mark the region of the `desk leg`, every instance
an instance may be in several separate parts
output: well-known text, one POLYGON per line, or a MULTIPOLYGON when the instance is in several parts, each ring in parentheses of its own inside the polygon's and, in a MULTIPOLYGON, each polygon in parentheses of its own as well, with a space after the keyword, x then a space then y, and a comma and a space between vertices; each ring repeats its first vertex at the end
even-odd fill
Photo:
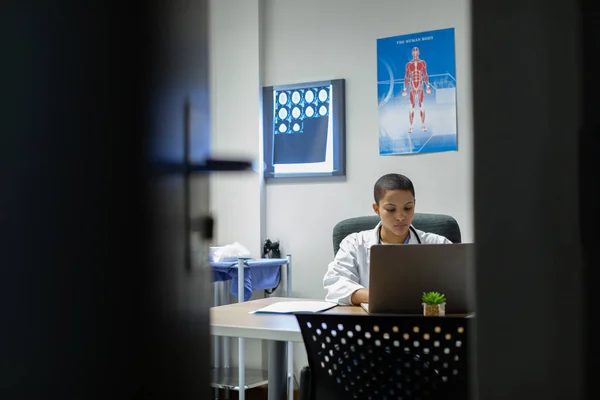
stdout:
POLYGON ((287 344, 287 382, 288 396, 288 400, 294 400, 294 378, 293 355, 293 342, 289 341, 287 344))
MULTIPOLYGON (((222 367, 221 358, 221 350, 220 345, 221 341, 221 337, 214 335, 213 338, 213 352, 214 368, 218 371, 222 367)), ((220 306, 220 282, 214 282, 213 285, 214 296, 213 299, 213 306, 220 306)), ((214 398, 217 399, 219 398, 219 389, 214 387, 214 398)), ((218 377, 220 374, 217 374, 218 377)))
POLYGON ((268 400, 279 400, 287 398, 287 365, 286 360, 287 342, 279 341, 269 341, 269 348, 268 352, 269 356, 268 369, 268 400))
POLYGON ((245 369, 244 338, 238 338, 238 369, 239 391, 238 389, 239 396, 239 400, 245 400, 245 369))
MULTIPOLYGON (((231 360, 231 344, 232 338, 228 337, 220 337, 220 341, 222 348, 222 364, 223 368, 229 368, 231 360)), ((229 297, 231 280, 227 281, 222 281, 219 289, 220 295, 220 305, 230 304, 230 299, 229 297)))
MULTIPOLYGON (((245 400, 245 369, 244 346, 244 338, 238 338, 238 353, 239 391, 239 400, 245 400)), ((244 302, 244 267, 245 267, 243 259, 238 259, 238 303, 244 302)))

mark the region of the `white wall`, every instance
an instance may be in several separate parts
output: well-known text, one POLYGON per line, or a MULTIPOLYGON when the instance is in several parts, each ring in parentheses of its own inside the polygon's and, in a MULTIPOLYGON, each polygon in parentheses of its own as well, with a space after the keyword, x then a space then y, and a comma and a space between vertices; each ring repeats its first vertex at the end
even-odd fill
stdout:
MULTIPOLYGON (((210 0, 210 60, 212 151, 213 157, 258 160, 262 159, 261 90, 262 86, 261 71, 260 14, 261 0, 210 0)), ((230 244, 237 241, 249 250, 253 257, 260 257, 264 233, 264 220, 261 216, 261 210, 264 205, 264 182, 257 172, 232 173, 223 172, 210 175, 210 207, 215 219, 215 235, 213 243, 217 245, 230 244)), ((265 354, 260 340, 246 340, 246 365, 251 368, 261 368, 265 354)), ((230 366, 237 366, 237 341, 229 339, 231 354, 230 366)), ((230 296, 229 302, 238 300, 230 296)))
POLYGON ((331 183, 290 183, 268 184, 266 189, 267 211, 267 237, 280 239, 285 251, 294 256, 293 295, 301 297, 323 297, 322 276, 333 255, 331 234, 333 226, 343 218, 372 214, 372 187, 378 177, 389 172, 403 173, 414 181, 417 201, 416 212, 446 213, 455 217, 460 225, 465 242, 473 239, 472 214, 472 139, 471 124, 468 13, 466 0, 435 0, 416 2, 392 0, 364 1, 356 0, 320 1, 266 0, 264 22, 264 85, 272 85, 337 78, 346 78, 347 181, 331 183), (377 80, 376 71, 376 39, 384 37, 455 26, 459 139, 459 152, 404 156, 382 157, 378 154, 377 80))
MULTIPOLYGON (((261 109, 260 101, 262 84, 260 66, 259 0, 210 0, 210 57, 212 148, 214 157, 220 157, 258 160, 262 154, 260 117, 261 109)), ((223 173, 214 174, 211 178, 211 206, 215 219, 215 244, 229 244, 237 241, 249 249, 254 257, 259 257, 261 252, 261 219, 260 212, 263 181, 258 173, 223 173)))
MULTIPOLYGON (((343 218, 372 214, 372 187, 378 177, 388 172, 400 172, 410 177, 415 184, 418 212, 446 213, 455 217, 460 225, 464 241, 473 241, 472 154, 469 7, 468 0, 426 0, 419 2, 400 0, 262 0, 214 0, 219 10, 212 18, 216 43, 224 47, 212 48, 210 59, 220 67, 213 70, 217 84, 212 88, 216 110, 213 116, 217 149, 228 149, 237 154, 258 155, 259 135, 257 128, 259 123, 257 83, 265 86, 339 78, 346 78, 347 178, 338 182, 282 181, 266 185, 266 212, 261 213, 260 194, 260 179, 235 178, 236 188, 228 187, 233 182, 222 180, 212 186, 212 204, 217 216, 218 238, 223 242, 237 241, 253 246, 259 234, 259 219, 266 223, 266 237, 280 240, 284 252, 293 255, 293 295, 297 297, 323 298, 322 277, 333 256, 331 235, 333 226, 343 218), (382 157, 378 154, 378 126, 376 80, 376 38, 391 36, 448 27, 455 27, 458 107, 459 151, 455 152, 406 156, 382 157), (231 102, 224 100, 235 93, 242 98, 231 102), (235 195, 240 190, 249 191, 249 195, 235 195), (231 112, 242 116, 232 121, 231 112), (256 43, 257 31, 261 39, 256 43), (242 123, 245 129, 237 129, 242 123)), ((296 346, 296 369, 306 364, 304 348, 296 346)))

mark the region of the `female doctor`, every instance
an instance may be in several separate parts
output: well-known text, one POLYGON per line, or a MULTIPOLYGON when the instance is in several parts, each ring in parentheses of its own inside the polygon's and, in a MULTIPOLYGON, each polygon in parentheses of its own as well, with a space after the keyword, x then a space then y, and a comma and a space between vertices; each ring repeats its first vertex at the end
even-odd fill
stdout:
POLYGON ((369 276, 370 246, 377 244, 437 244, 452 243, 443 236, 418 230, 412 226, 415 203, 415 192, 412 182, 404 175, 392 173, 385 175, 378 179, 374 186, 374 199, 373 210, 382 219, 374 229, 350 234, 343 239, 334 260, 330 263, 324 277, 323 282, 326 293, 325 299, 341 305, 358 305, 363 302, 368 302, 369 294, 369 276))

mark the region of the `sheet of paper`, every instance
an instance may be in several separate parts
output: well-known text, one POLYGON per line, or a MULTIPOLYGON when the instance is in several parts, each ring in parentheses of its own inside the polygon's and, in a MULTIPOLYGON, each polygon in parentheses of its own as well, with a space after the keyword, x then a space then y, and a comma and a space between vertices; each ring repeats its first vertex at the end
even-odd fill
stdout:
POLYGON ((296 312, 320 312, 334 307, 338 304, 324 301, 283 301, 249 312, 250 314, 269 313, 273 313, 288 314, 296 312))

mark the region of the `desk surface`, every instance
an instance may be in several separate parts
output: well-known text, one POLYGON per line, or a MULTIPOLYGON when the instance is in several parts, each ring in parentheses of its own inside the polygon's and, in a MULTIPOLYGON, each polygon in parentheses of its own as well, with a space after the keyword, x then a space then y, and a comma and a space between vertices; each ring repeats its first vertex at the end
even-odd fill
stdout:
MULTIPOLYGON (((248 314, 250 312, 274 303, 284 301, 315 301, 312 299, 272 297, 244 302, 212 307, 210 311, 211 335, 224 336, 271 340, 302 342, 302 336, 295 316, 290 314, 248 314)), ((337 306, 324 312, 326 313, 345 314, 367 314, 360 306, 337 306)))

